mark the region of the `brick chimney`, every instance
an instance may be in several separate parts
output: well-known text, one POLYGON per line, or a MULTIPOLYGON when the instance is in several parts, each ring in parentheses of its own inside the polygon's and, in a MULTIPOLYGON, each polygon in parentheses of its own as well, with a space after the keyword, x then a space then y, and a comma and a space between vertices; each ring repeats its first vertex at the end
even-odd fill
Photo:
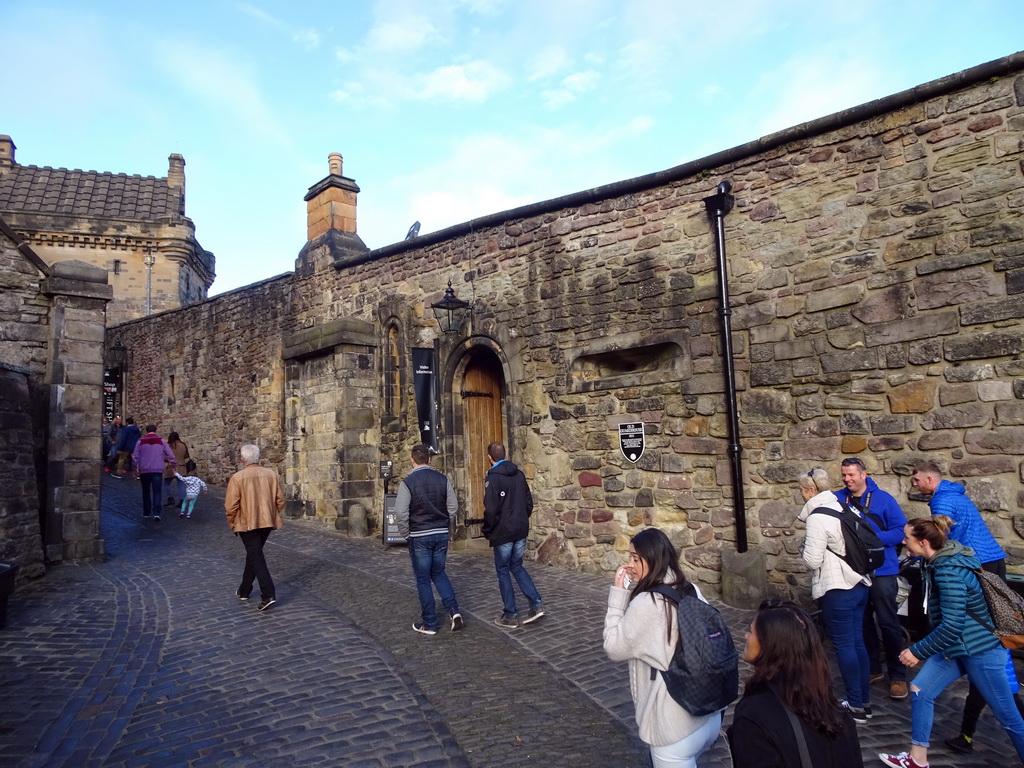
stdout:
POLYGON ((359 187, 353 180, 342 175, 343 159, 341 153, 333 152, 328 155, 329 175, 310 188, 304 198, 307 204, 307 243, 300 252, 295 268, 301 272, 316 271, 330 265, 338 268, 370 251, 357 235, 356 209, 359 187))
POLYGON ((10 167, 15 165, 15 154, 16 146, 10 136, 6 135, 0 135, 0 169, 10 167))

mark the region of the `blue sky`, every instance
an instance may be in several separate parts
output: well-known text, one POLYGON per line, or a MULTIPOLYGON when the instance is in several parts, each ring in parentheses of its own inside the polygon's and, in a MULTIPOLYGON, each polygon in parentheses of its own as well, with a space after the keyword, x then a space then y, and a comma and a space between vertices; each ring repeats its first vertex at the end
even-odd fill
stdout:
POLYGON ((430 0, 268 2, 225 0, 158 2, 2 0, 4 95, 0 103, 0 132, 13 136, 18 163, 165 176, 170 152, 186 158, 187 208, 201 243, 218 257, 214 294, 294 269, 294 259, 305 241, 305 192, 328 173, 327 153, 342 152, 345 172, 360 185, 358 233, 371 249, 401 240, 416 219, 425 234, 478 216, 665 169, 756 139, 763 135, 1024 50, 1024 0, 736 0, 722 4, 681 0, 430 0))

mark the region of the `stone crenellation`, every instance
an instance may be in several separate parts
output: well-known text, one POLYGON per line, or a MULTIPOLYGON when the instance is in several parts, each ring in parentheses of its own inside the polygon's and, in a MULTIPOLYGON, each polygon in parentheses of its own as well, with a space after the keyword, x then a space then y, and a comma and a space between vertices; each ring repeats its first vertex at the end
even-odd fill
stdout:
POLYGON ((769 591, 786 597, 807 593, 795 477, 816 465, 828 469, 838 488, 840 459, 859 454, 880 486, 896 495, 910 516, 927 513, 925 504, 907 500, 911 467, 920 457, 933 459, 966 488, 1009 553, 1012 570, 1024 563, 1024 326, 1024 55, 1005 60, 1000 78, 981 68, 916 90, 892 110, 857 110, 710 158, 700 170, 639 180, 623 191, 593 191, 507 213, 249 287, 188 308, 120 326, 113 331, 132 351, 128 409, 180 431, 215 483, 234 471, 233 453, 241 440, 258 439, 286 476, 292 512, 346 529, 348 506, 366 508, 379 530, 383 490, 374 464, 387 457, 404 467, 408 447, 418 441, 410 375, 403 376, 401 415, 385 414, 383 384, 390 355, 407 367, 410 348, 437 346, 441 357, 442 452, 435 466, 452 476, 464 505, 459 520, 476 515, 461 378, 479 349, 492 350, 504 377, 502 420, 513 458, 528 474, 537 504, 531 531, 531 556, 568 568, 605 573, 624 561, 629 536, 644 525, 660 525, 680 547, 692 577, 713 587, 719 583, 722 551, 735 545, 713 232, 703 202, 719 179, 731 179, 736 208, 724 219, 749 539, 766 557, 769 591), (448 280, 473 311, 459 337, 442 339, 428 307, 441 298, 448 280), (618 425, 644 422, 646 450, 634 464, 618 450, 618 425), (396 346, 386 329, 400 329, 396 346))

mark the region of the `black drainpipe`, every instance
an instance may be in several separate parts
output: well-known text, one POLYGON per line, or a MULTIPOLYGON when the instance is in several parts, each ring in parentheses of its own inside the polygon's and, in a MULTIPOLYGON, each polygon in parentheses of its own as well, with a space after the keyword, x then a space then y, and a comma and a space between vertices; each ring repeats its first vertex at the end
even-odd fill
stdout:
POLYGON ((734 197, 730 193, 733 184, 725 179, 718 186, 718 194, 703 199, 706 209, 714 225, 717 256, 722 343, 722 354, 724 362, 725 382, 729 432, 729 443, 728 452, 731 467, 737 550, 741 554, 747 551, 745 504, 742 479, 741 446, 739 439, 739 428, 732 341, 731 316, 725 247, 724 218, 734 206, 734 197))

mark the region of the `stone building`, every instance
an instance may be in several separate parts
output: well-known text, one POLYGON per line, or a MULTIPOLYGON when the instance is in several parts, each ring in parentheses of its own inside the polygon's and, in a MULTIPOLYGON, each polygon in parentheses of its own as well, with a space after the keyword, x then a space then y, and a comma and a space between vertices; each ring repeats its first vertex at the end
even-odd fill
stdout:
POLYGON ((502 212, 376 250, 364 249, 354 235, 356 185, 335 171, 309 191, 309 234, 295 271, 171 313, 118 325, 111 334, 130 350, 128 402, 137 415, 184 435, 206 479, 223 482, 235 468, 238 445, 255 440, 286 477, 290 513, 358 535, 380 529, 384 490, 378 462, 391 460, 402 477, 412 443, 436 439, 434 466, 450 475, 461 497, 459 540, 478 545, 486 444, 503 439, 532 482, 536 503, 529 556, 564 567, 606 573, 625 560, 629 535, 649 524, 664 528, 681 549, 691 577, 717 588, 724 558, 736 549, 715 233, 705 203, 720 180, 731 179, 736 208, 724 218, 746 527, 755 579, 771 594, 806 597, 809 579, 799 557, 797 476, 816 465, 828 469, 839 486, 839 461, 861 455, 881 486, 897 495, 910 515, 927 511, 921 502, 908 500, 910 467, 920 458, 934 459, 969 492, 1010 554, 1011 570, 1024 561, 1024 326, 1024 54, 1018 54, 665 171, 502 212), (470 314, 454 334, 442 333, 431 312, 449 283, 470 314), (623 451, 619 427, 643 424, 644 451, 623 451))
POLYGON ((48 265, 67 260, 82 261, 107 271, 114 294, 107 316, 112 324, 204 300, 215 277, 215 257, 197 243, 194 224, 185 214, 185 160, 180 154, 170 154, 168 175, 164 178, 17 164, 12 137, 0 134, 0 215, 48 265))
POLYGON ((99 538, 100 462, 100 434, 106 306, 112 294, 105 270, 74 260, 48 265, 0 216, 0 451, 4 459, 0 464, 0 560, 19 564, 19 579, 41 576, 47 562, 98 560, 104 556, 103 541, 99 538))

